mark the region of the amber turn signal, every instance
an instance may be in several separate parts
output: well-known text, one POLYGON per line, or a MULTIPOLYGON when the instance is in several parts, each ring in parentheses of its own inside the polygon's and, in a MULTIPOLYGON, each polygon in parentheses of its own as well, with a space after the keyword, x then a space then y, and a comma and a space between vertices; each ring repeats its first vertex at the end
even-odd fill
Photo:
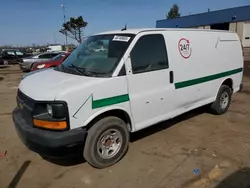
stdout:
POLYGON ((47 121, 34 119, 33 121, 35 126, 37 127, 49 129, 60 130, 66 129, 67 127, 67 123, 66 121, 56 122, 47 121))

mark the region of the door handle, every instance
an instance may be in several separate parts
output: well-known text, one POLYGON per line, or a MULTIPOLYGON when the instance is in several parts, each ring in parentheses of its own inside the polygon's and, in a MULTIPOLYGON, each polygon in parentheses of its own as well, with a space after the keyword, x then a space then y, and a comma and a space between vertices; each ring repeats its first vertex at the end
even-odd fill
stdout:
POLYGON ((174 75, 173 71, 170 71, 169 75, 170 73, 170 83, 173 83, 174 81, 174 75))

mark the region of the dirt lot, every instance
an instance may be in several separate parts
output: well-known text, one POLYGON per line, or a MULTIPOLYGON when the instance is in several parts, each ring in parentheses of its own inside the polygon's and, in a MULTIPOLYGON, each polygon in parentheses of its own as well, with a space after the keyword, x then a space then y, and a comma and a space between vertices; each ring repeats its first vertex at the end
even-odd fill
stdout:
POLYGON ((16 105, 15 97, 19 81, 22 74, 16 66, 0 70, 0 101, 1 105, 0 112, 0 153, 8 151, 7 155, 0 158, 0 187, 19 188, 55 188, 59 187, 76 188, 94 188, 99 187, 106 188, 175 188, 179 187, 186 188, 196 187, 209 188, 238 188, 250 186, 250 120, 249 116, 250 112, 250 62, 245 66, 244 90, 240 93, 234 95, 232 104, 228 113, 222 116, 215 116, 208 113, 203 109, 195 110, 173 120, 162 123, 140 132, 133 135, 128 153, 118 164, 103 170, 98 170, 93 168, 79 158, 73 158, 59 161, 49 161, 30 151, 21 143, 14 129, 11 117, 11 112, 16 105))

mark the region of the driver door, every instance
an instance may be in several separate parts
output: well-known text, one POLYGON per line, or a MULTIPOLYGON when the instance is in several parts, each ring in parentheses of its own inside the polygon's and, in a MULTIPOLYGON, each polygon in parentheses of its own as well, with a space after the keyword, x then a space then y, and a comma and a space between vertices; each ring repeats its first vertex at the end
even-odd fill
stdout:
POLYGON ((168 113, 172 112, 175 108, 174 93, 175 88, 174 87, 173 80, 171 77, 172 72, 168 61, 167 50, 164 36, 160 33, 152 34, 144 32, 136 36, 135 41, 131 46, 133 47, 129 53, 126 63, 128 85, 130 100, 130 104, 133 117, 136 128, 136 130, 142 129, 153 124, 163 120, 168 117, 168 113))

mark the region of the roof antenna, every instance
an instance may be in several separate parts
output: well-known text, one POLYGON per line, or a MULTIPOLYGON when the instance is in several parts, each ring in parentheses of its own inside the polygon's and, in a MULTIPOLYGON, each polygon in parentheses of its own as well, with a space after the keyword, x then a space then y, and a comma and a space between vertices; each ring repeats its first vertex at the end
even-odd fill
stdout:
POLYGON ((120 30, 123 31, 127 30, 127 23, 124 28, 120 30))

